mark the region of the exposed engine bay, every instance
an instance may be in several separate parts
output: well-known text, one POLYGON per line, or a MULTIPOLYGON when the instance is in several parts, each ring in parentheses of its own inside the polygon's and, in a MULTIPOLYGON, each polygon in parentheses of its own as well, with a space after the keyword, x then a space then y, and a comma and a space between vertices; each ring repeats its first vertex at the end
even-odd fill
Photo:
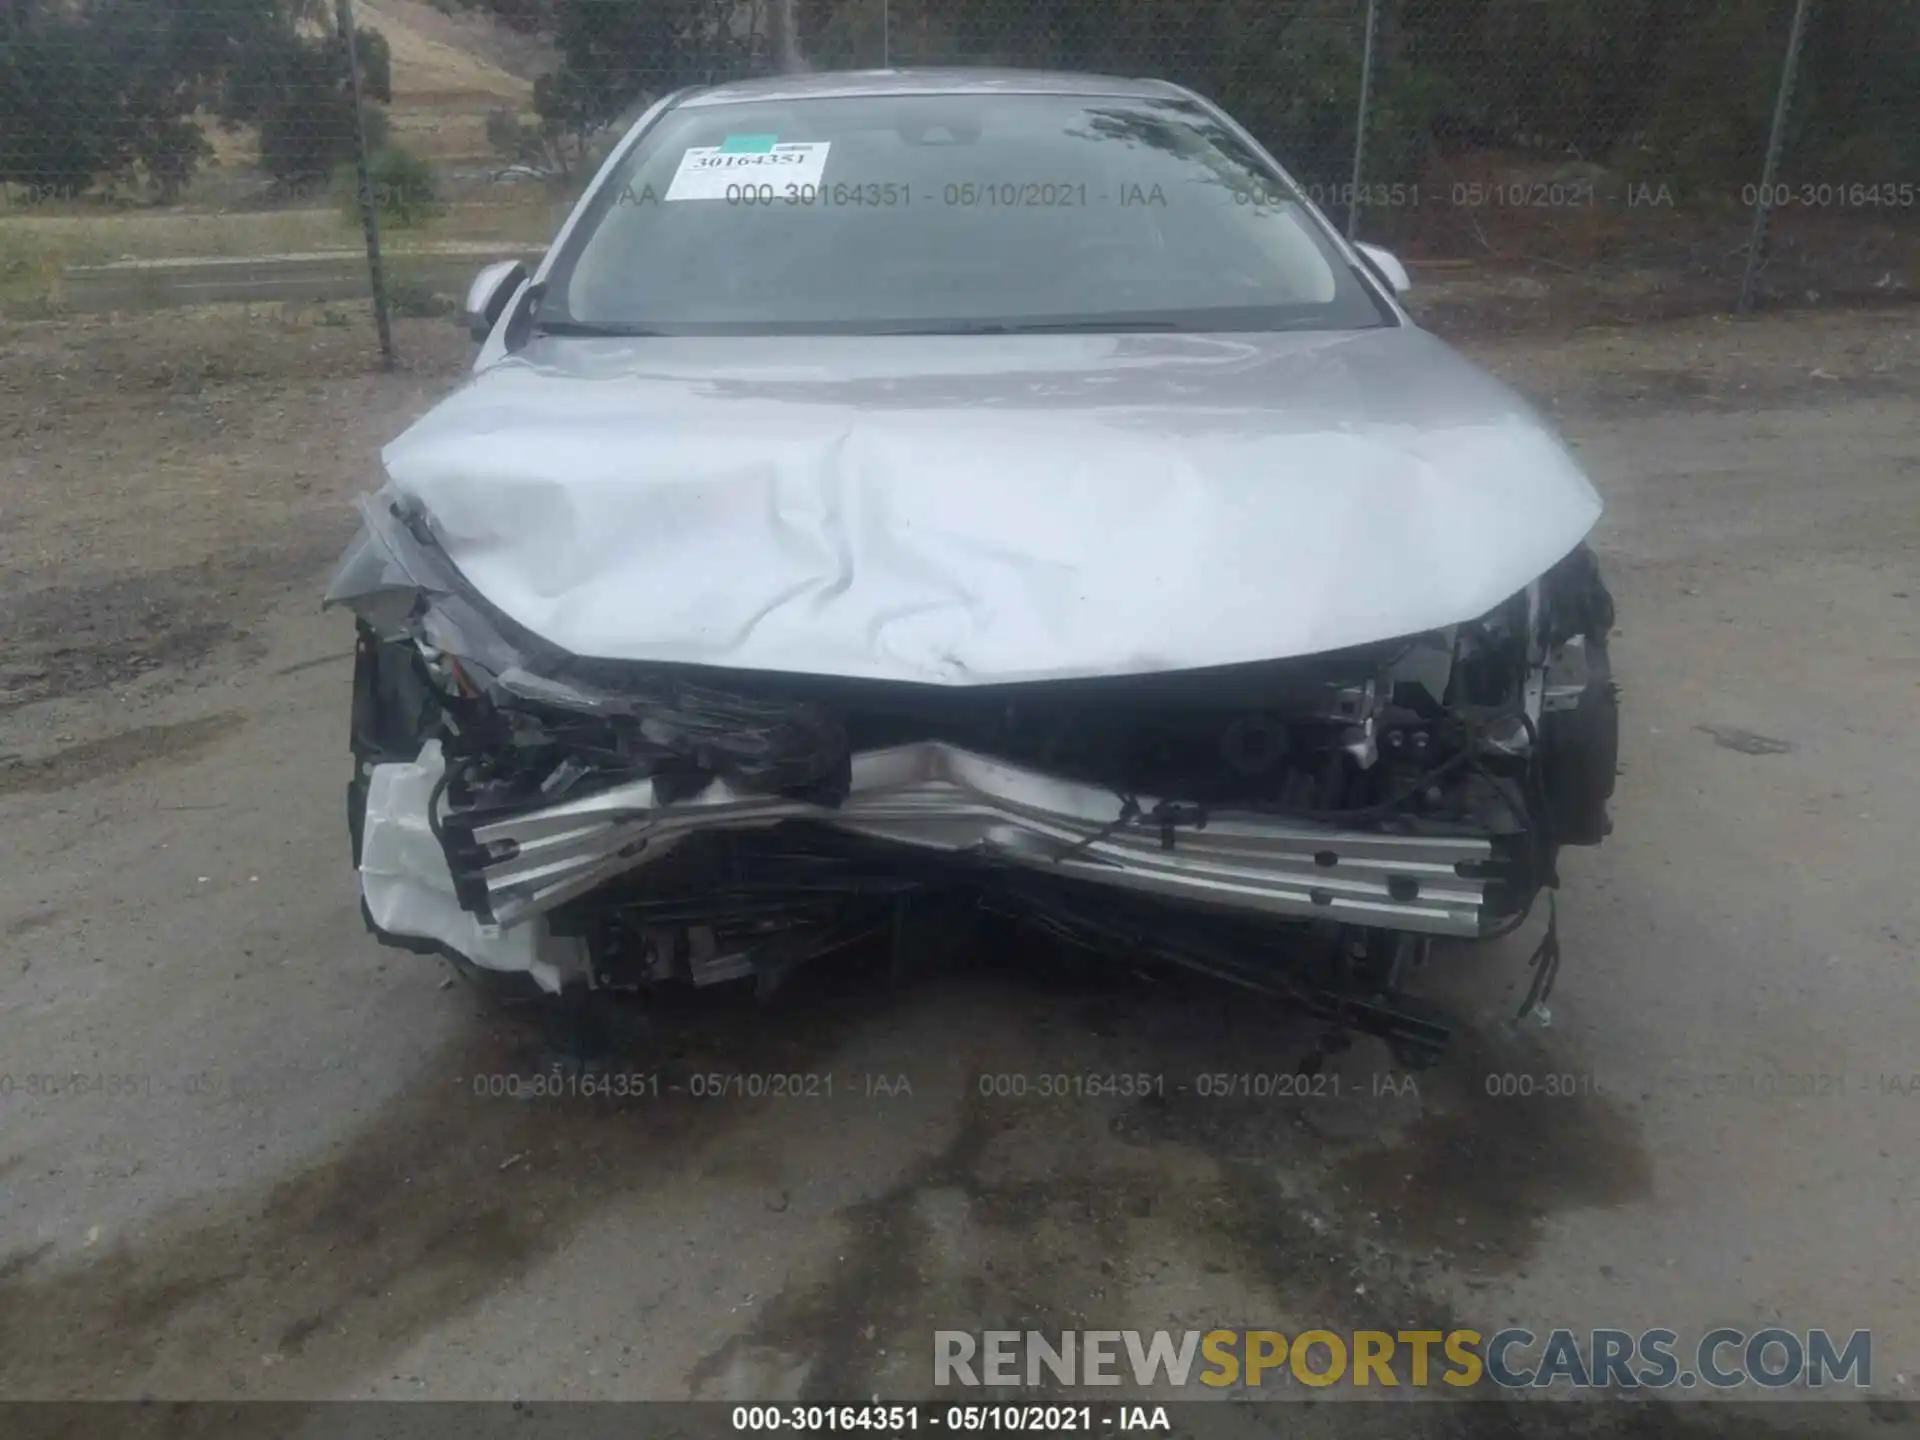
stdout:
MULTIPOLYGON (((899 682, 586 659, 560 651, 492 607, 451 565, 423 509, 389 489, 363 504, 364 531, 328 591, 359 614, 349 809, 369 924, 390 942, 450 952, 483 969, 527 972, 548 992, 752 981, 768 992, 801 963, 891 930, 927 901, 977 906, 1103 953, 1169 962, 1284 995, 1339 1025, 1380 1034, 1411 1060, 1431 1058, 1446 1040, 1446 1021, 1399 989, 1434 937, 1493 938, 1514 931, 1556 881, 1557 850, 1605 837, 1617 756, 1617 700, 1606 657, 1613 603, 1585 544, 1488 615, 1434 632, 1305 658, 1165 673, 954 688, 899 682)), ((1549 930, 1523 1011, 1545 1000, 1559 953, 1549 930)))

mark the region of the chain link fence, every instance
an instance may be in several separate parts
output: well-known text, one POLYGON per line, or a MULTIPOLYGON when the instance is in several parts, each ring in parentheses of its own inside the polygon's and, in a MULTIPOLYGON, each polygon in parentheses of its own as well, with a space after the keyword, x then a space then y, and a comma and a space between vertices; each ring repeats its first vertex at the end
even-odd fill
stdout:
POLYGON ((537 255, 608 149, 652 99, 680 87, 794 70, 945 65, 1040 67, 1166 77, 1216 99, 1265 141, 1338 226, 1403 253, 1427 286, 1491 285, 1523 301, 1556 291, 1607 296, 1627 313, 1910 293, 1920 260, 1920 0, 0 0, 0 309, 49 311, 200 298, 335 299, 372 293, 388 355, 387 315, 444 312, 462 277, 488 258, 537 255))

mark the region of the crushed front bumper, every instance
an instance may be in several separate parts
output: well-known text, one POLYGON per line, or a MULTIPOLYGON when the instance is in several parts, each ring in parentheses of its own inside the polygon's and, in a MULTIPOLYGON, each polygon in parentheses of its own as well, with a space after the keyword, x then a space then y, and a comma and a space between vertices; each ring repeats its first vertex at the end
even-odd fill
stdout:
POLYGON ((961 854, 1191 904, 1291 919, 1316 920, 1467 938, 1481 933, 1486 884, 1474 872, 1492 858, 1492 844, 1483 837, 1360 832, 1229 811, 1208 815, 1203 824, 1175 823, 1168 808, 1143 798, 1126 812, 1111 791, 1039 773, 941 743, 923 743, 854 755, 850 792, 839 806, 739 793, 719 779, 694 796, 661 805, 649 779, 501 819, 451 815, 441 822, 462 904, 495 924, 513 926, 659 859, 696 831, 761 829, 789 821, 811 821, 864 838, 921 850, 961 854))
MULTIPOLYGON (((527 976, 550 994, 755 979, 766 994, 796 965, 890 929, 898 967, 915 916, 978 912, 1014 921, 1107 956, 1156 959, 1292 998, 1308 1011, 1425 1056, 1443 1043, 1447 1027, 1400 986, 1437 937, 1485 939, 1512 933, 1553 878, 1554 846, 1603 834, 1612 752, 1565 723, 1591 692, 1611 699, 1604 669, 1565 680, 1541 647, 1591 638, 1602 662, 1611 606, 1590 615, 1529 590, 1461 632, 1226 672, 936 694, 810 677, 782 680, 583 660, 513 626, 451 568, 419 510, 386 495, 363 508, 367 524, 327 594, 359 614, 349 811, 368 922, 385 942, 449 953, 479 968, 527 976), (1541 774, 1542 749, 1564 761, 1541 774)), ((1602 741, 1611 738, 1612 705, 1590 708, 1602 741)))

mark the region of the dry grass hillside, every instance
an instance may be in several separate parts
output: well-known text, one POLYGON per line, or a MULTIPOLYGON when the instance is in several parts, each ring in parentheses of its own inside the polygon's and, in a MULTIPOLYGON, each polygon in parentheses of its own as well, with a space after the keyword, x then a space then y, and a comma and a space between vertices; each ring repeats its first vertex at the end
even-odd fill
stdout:
POLYGON ((390 115, 395 140, 437 164, 458 166, 488 163, 493 157, 484 132, 486 115, 495 108, 530 109, 533 79, 551 63, 546 47, 476 14, 450 15, 421 0, 360 0, 355 9, 361 23, 381 31, 391 47, 393 94, 390 115))
MULTIPOLYGON (((486 115, 495 108, 530 111, 534 78, 553 63, 544 43, 516 34, 478 13, 449 14, 422 0, 357 0, 354 9, 359 25, 379 31, 390 45, 393 99, 388 109, 394 140, 438 165, 469 166, 490 163, 494 157, 484 133, 486 115)), ((257 152, 252 132, 224 134, 209 126, 222 168, 244 170, 252 166, 257 152)))

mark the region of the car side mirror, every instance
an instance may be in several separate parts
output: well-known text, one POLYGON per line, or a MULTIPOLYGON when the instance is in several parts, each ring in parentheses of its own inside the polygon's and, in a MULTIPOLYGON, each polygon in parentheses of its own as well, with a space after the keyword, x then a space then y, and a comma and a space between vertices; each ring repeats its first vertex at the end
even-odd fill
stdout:
POLYGON ((469 288, 464 307, 464 320, 473 339, 483 343, 491 333, 508 303, 528 277, 526 266, 521 260, 499 262, 485 267, 476 277, 469 288))
POLYGON ((1410 275, 1401 261, 1389 251, 1377 246, 1356 242, 1355 248, 1380 278, 1396 296, 1406 294, 1412 287, 1410 275))

